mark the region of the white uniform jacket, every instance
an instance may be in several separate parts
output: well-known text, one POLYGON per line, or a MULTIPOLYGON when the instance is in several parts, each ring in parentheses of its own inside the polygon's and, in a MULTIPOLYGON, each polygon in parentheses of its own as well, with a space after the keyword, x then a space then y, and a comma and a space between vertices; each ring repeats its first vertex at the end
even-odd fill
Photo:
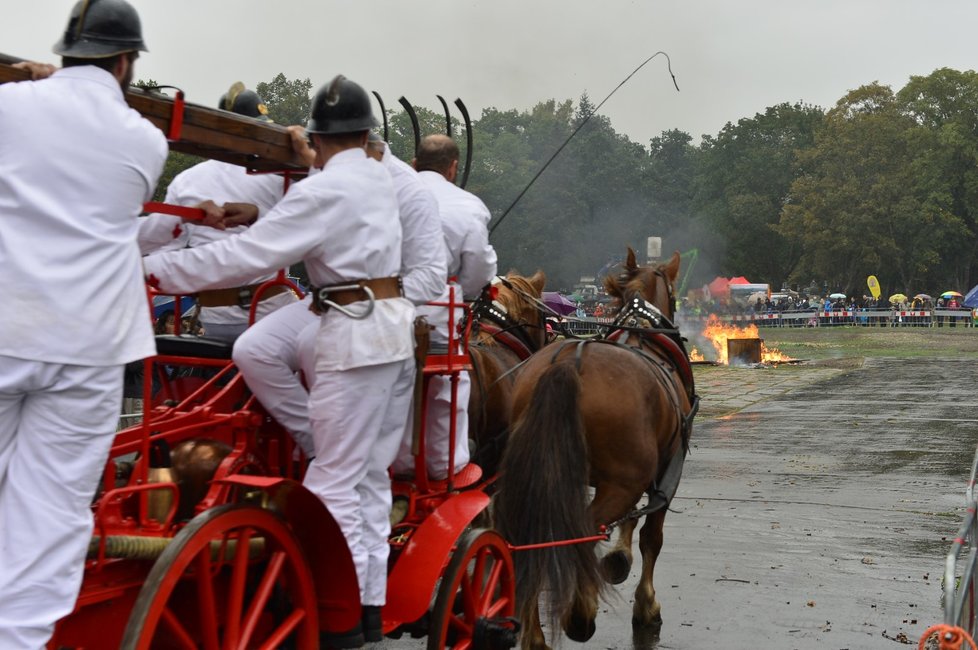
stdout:
POLYGON ((382 162, 391 176, 397 197, 403 234, 402 253, 402 273, 404 296, 418 306, 438 298, 444 290, 448 275, 446 264, 448 256, 442 232, 437 203, 431 192, 423 185, 414 169, 393 155, 386 144, 382 162))
MULTIPOLYGON (((205 246, 157 254, 144 259, 146 275, 164 291, 180 293, 237 286, 262 273, 303 259, 312 282, 318 286, 363 279, 397 276, 401 265, 401 228, 391 179, 383 166, 368 158, 362 149, 348 149, 331 157, 322 171, 295 185, 280 203, 246 232, 205 246)), ((407 359, 413 355, 413 305, 403 297, 376 301, 373 313, 364 320, 353 320, 333 308, 322 316, 323 330, 330 334, 319 338, 319 369, 340 370, 407 359)), ((364 301, 350 304, 351 311, 365 307, 364 301)))
POLYGON ((478 296, 481 290, 497 273, 497 258, 493 247, 489 244, 487 224, 492 215, 484 203, 475 195, 456 186, 439 173, 432 171, 423 171, 418 174, 425 186, 431 190, 438 204, 446 246, 449 255, 448 276, 455 276, 466 298, 472 299, 478 296))
MULTIPOLYGON (((282 177, 274 174, 249 174, 243 166, 211 160, 196 165, 178 174, 168 187, 164 202, 175 205, 193 206, 210 199, 219 205, 229 202, 249 203, 258 207, 260 219, 283 197, 284 185, 282 177)), ((154 214, 140 219, 140 246, 144 254, 190 247, 202 246, 246 231, 248 226, 243 225, 221 230, 192 223, 182 223, 182 219, 171 215, 154 214)), ((232 306, 202 308, 201 319, 210 323, 233 324, 248 320, 248 311, 236 305, 232 306)), ((295 300, 289 292, 268 298, 279 307, 295 300)), ((245 281, 246 285, 257 284, 273 278, 275 274, 265 274, 245 281)))
POLYGON ((45 362, 94 366, 118 365, 156 354, 137 241, 137 216, 154 191, 167 156, 167 143, 161 132, 126 104, 119 84, 111 74, 92 65, 60 69, 47 79, 0 85, 0 298, 5 306, 0 321, 0 355, 45 362))

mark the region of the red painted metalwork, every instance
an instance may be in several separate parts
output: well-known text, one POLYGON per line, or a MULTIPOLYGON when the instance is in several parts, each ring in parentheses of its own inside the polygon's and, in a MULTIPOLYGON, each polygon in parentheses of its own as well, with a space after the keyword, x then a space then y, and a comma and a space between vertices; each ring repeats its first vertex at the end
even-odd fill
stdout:
POLYGON ((185 104, 185 98, 183 90, 177 90, 174 99, 169 128, 167 135, 168 141, 180 141, 183 123, 185 104))
MULTIPOLYGON (((415 621, 422 616, 427 609, 437 581, 449 559, 452 550, 459 536, 472 521, 488 506, 489 496, 479 491, 467 491, 448 498, 411 531, 408 539, 400 548, 397 560, 388 578, 387 604, 382 611, 385 632, 395 628, 402 623, 415 621)), ((395 541, 395 548, 400 544, 395 541)))
POLYGON ((305 295, 298 285, 286 277, 284 268, 277 272, 276 277, 263 283, 253 292, 252 301, 249 311, 249 325, 254 324, 256 317, 257 309, 264 293, 276 286, 283 286, 291 290, 300 299, 305 295))
POLYGON ((170 215, 193 221, 201 221, 205 219, 205 211, 200 208, 190 207, 171 204, 160 202, 151 201, 144 204, 143 209, 145 212, 170 215))

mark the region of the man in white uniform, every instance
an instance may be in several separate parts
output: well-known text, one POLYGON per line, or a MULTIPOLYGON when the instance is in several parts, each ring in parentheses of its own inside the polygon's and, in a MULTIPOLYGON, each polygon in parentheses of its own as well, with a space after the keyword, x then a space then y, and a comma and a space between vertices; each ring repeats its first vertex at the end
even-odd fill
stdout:
MULTIPOLYGON (((284 191, 284 178, 274 174, 249 174, 246 167, 209 159, 178 174, 168 186, 165 203, 191 207, 209 200, 218 205, 245 203, 257 206, 258 219, 282 198, 284 191)), ((206 336, 233 342, 247 328, 253 293, 261 283, 274 278, 274 274, 250 279, 244 286, 201 292, 197 296, 200 307, 199 319, 206 336)), ((153 220, 152 227, 157 232, 171 233, 162 246, 143 245, 144 254, 204 245, 246 231, 249 225, 230 226, 222 230, 193 223, 180 224, 180 218, 164 215, 150 215, 144 219, 153 220)), ((258 95, 238 82, 221 99, 221 108, 262 121, 268 121, 265 108, 258 95)), ((255 314, 257 320, 280 308, 296 301, 295 295, 285 287, 277 286, 264 291, 255 314)))
POLYGON ((55 622, 73 609, 82 578, 84 558, 93 527, 90 505, 113 439, 121 405, 124 363, 156 354, 136 239, 138 214, 154 191, 167 155, 167 143, 159 130, 126 105, 122 91, 129 85, 138 51, 146 51, 137 12, 124 0, 94 0, 76 3, 61 41, 54 46, 64 67, 45 80, 0 85, 0 293, 8 307, 0 318, 0 649, 39 650, 51 637, 55 622))
MULTIPOLYGON (((479 198, 454 184, 458 172, 459 148, 449 136, 439 134, 428 136, 422 140, 414 164, 421 182, 435 195, 448 254, 448 275, 454 282, 456 301, 475 299, 497 273, 497 256, 488 239, 487 224, 491 216, 489 210, 479 198)), ((433 376, 430 381, 427 400, 426 461, 428 474, 435 479, 446 479, 448 470, 451 412, 451 383, 449 377, 433 376)), ((469 402, 471 383, 468 373, 462 372, 459 377, 456 400, 456 440, 453 464, 456 471, 469 461, 467 406, 469 402)), ((432 344, 445 346, 449 343, 447 311, 444 307, 426 306, 418 309, 435 327, 431 336, 432 344)), ((404 438, 394 469, 395 473, 406 473, 414 467, 411 431, 404 438)), ((448 302, 449 294, 447 290, 437 302, 448 302)), ((453 320, 457 325, 462 315, 460 309, 453 320)))
MULTIPOLYGON (((314 454, 309 417, 309 392, 296 373, 303 369, 308 387, 315 378, 313 349, 318 318, 308 308, 309 298, 301 303, 284 308, 264 319, 248 330, 235 342, 233 358, 251 390, 274 418, 290 433, 309 458, 314 454)), ((401 251, 401 272, 404 296, 416 305, 422 305, 439 297, 445 288, 447 256, 436 203, 433 196, 421 184, 416 173, 410 166, 396 158, 382 141, 368 143, 368 154, 382 163, 391 176, 397 197, 403 237, 401 251)))
MULTIPOLYGON (((391 493, 387 469, 395 457, 410 404, 413 385, 413 305, 401 296, 398 274, 401 264, 401 232, 395 194, 387 171, 363 152, 368 129, 376 125, 368 93, 340 75, 315 93, 308 128, 315 151, 315 166, 324 169, 293 187, 281 202, 245 233, 204 246, 150 256, 144 261, 148 278, 166 291, 184 292, 233 286, 256 275, 303 259, 312 281, 322 314, 316 345, 316 379, 309 399, 314 457, 303 483, 322 499, 344 533, 357 570, 368 639, 380 638, 379 607, 385 603, 391 493), (361 318, 352 318, 342 311, 348 310, 361 318), (362 286, 372 289, 372 300, 362 286)), ((360 625, 355 630, 325 634, 324 645, 336 647, 360 647, 365 637, 360 625)))

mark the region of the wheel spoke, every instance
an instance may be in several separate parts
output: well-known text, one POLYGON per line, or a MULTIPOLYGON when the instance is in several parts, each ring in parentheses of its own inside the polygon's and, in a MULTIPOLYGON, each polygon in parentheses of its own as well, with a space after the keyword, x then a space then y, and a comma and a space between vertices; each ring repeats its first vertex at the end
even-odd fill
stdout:
POLYGON ((480 596, 479 612, 485 614, 489 609, 493 599, 495 598, 496 592, 502 571, 502 562, 495 561, 492 566, 482 585, 483 591, 480 596))
POLYGON ((488 549, 482 548, 477 551, 473 570, 471 574, 473 583, 477 589, 484 579, 487 557, 489 556, 488 549))
POLYGON ((466 572, 460 576, 459 590, 458 591, 462 601, 462 611, 466 617, 471 617, 475 610, 476 603, 473 583, 471 575, 466 572))
POLYGON ((196 650, 197 646, 188 632, 169 608, 163 608, 161 615, 161 619, 165 626, 169 628, 172 633, 172 640, 178 642, 180 646, 189 650, 196 650))
POLYGON ((238 647, 244 595, 248 570, 250 540, 252 532, 250 528, 243 527, 238 534, 228 593, 227 616, 225 621, 224 650, 234 650, 238 647))
POLYGON ((307 617, 307 612, 303 609, 296 609, 278 626, 264 643, 260 646, 260 650, 275 650, 280 647, 282 643, 307 617))
POLYGON ((464 615, 452 614, 449 619, 450 627, 456 630, 460 634, 469 637, 471 637, 474 631, 473 626, 464 615))
POLYGON ((269 560, 265 571, 249 606, 248 611, 244 617, 241 632, 241 637, 238 646, 242 648, 248 648, 253 633, 263 612, 281 572, 287 558, 283 551, 276 551, 269 560))
POLYGON ((218 635, 217 622, 218 616, 213 587, 212 567, 209 548, 205 548, 197 554, 195 561, 197 596, 198 600, 197 607, 197 613, 202 636, 203 648, 207 650, 220 650, 220 644, 218 635))

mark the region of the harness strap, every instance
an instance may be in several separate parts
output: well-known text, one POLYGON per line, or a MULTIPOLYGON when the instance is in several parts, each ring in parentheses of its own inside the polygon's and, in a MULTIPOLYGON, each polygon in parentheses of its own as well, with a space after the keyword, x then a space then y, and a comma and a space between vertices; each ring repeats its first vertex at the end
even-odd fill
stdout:
MULTIPOLYGON (((699 398, 692 389, 691 379, 689 385, 683 380, 683 386, 690 395, 690 411, 684 414, 678 402, 673 404, 679 417, 679 425, 673 432, 669 443, 671 447, 676 437, 680 437, 680 443, 676 450, 665 464, 661 464, 656 477, 646 491, 649 496, 649 503, 644 507, 634 511, 608 526, 609 531, 626 520, 638 518, 668 507, 677 491, 683 468, 685 457, 689 453, 693 419, 699 408, 699 398)), ((584 347, 590 343, 612 345, 628 350, 648 362, 653 369, 658 380, 665 386, 666 382, 672 385, 672 371, 680 369, 675 366, 673 350, 665 349, 669 362, 660 359, 639 347, 631 346, 610 338, 566 341, 558 346, 551 357, 551 364, 555 363, 558 357, 567 345, 576 345, 574 360, 576 371, 580 373, 582 365, 584 347)), ((648 343, 665 347, 661 340, 643 337, 648 343)), ((673 341, 660 334, 656 334, 672 344, 676 345, 673 341)), ((680 375, 685 376, 681 370, 680 375)))
MULTIPOLYGON (((488 334, 515 353, 520 360, 525 360, 531 356, 532 352, 531 348, 516 334, 514 329, 504 329, 494 325, 482 323, 479 328, 488 334)), ((516 326, 510 326, 511 328, 516 326)))

